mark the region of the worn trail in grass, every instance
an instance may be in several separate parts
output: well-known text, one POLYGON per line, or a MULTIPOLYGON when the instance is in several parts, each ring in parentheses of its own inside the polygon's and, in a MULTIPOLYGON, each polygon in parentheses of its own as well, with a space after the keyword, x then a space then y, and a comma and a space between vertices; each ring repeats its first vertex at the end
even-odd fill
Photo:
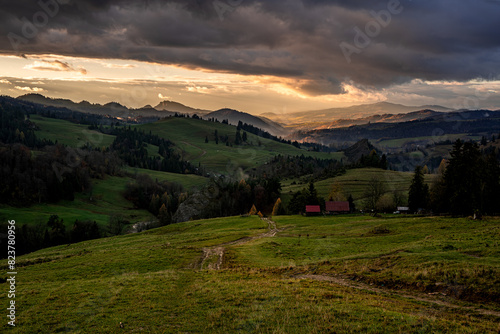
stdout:
POLYGON ((203 256, 201 257, 201 261, 197 261, 193 266, 195 268, 202 269, 221 270, 224 262, 224 256, 226 251, 226 247, 245 244, 257 239, 273 237, 282 230, 277 228, 277 226, 275 222, 268 218, 261 218, 263 222, 267 222, 269 231, 255 236, 242 238, 238 240, 227 242, 217 246, 208 248, 203 248, 203 256))

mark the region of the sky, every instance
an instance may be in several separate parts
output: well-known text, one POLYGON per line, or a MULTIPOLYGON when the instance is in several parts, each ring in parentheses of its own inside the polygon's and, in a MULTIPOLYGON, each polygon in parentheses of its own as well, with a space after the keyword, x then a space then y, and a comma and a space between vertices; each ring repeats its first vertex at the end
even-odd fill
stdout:
POLYGON ((241 0, 134 1, 128 0, 0 0, 0 95, 16 96, 35 92, 50 97, 104 103, 115 101, 130 107, 154 106, 163 100, 173 100, 193 107, 214 110, 227 107, 256 114, 272 112, 282 114, 295 111, 314 110, 386 101, 414 106, 440 105, 455 109, 500 109, 500 0, 370 0, 273 0, 263 1, 241 0))

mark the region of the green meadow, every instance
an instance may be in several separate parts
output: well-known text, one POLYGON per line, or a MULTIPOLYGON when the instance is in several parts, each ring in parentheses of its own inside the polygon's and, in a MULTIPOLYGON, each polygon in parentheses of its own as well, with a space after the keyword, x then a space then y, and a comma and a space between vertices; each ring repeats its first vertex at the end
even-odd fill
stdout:
POLYGON ((31 115, 30 120, 36 124, 39 128, 35 133, 38 138, 50 140, 72 147, 80 147, 88 143, 89 143, 96 147, 109 147, 112 143, 115 137, 114 136, 106 135, 94 130, 89 130, 87 125, 76 124, 68 121, 43 117, 38 115, 31 115))
MULTIPOLYGON (((373 179, 381 180, 385 185, 386 195, 390 195, 397 191, 407 195, 410 184, 414 173, 408 172, 404 172, 385 170, 374 168, 360 168, 347 170, 345 174, 336 177, 314 182, 318 195, 326 199, 327 201, 333 185, 337 184, 341 186, 346 196, 352 195, 356 204, 360 204, 364 198, 364 194, 370 183, 373 179)), ((287 180, 282 183, 282 191, 284 199, 289 197, 291 193, 298 191, 308 186, 308 183, 296 183, 300 180, 287 180)), ((424 177, 428 184, 431 184, 434 176, 429 174, 424 177)))
POLYGON ((125 171, 134 175, 137 174, 146 174, 150 176, 153 180, 157 180, 160 182, 165 181, 177 183, 182 185, 186 191, 190 191, 199 188, 203 186, 209 182, 208 178, 197 175, 191 174, 180 174, 158 171, 151 170, 131 167, 126 167, 125 171))
MULTIPOLYGON (((37 204, 30 207, 13 207, 5 205, 0 205, 0 219, 7 220, 14 216, 19 224, 31 224, 46 223, 51 215, 57 215, 64 220, 67 227, 71 227, 76 219, 96 221, 101 226, 106 226, 111 215, 120 215, 131 223, 156 220, 154 216, 145 210, 136 209, 133 204, 123 197, 127 183, 134 181, 129 177, 107 177, 102 180, 93 179, 92 193, 75 193, 75 201, 62 201, 52 204, 37 204)), ((148 174, 153 180, 174 182, 182 185, 187 192, 201 187, 207 183, 208 179, 201 176, 169 173, 136 168, 126 167, 125 171, 132 174, 148 174)))
MULTIPOLYGON (((325 159, 334 159, 339 160, 344 157, 343 152, 331 153, 315 152, 299 149, 291 145, 281 143, 248 133, 248 140, 244 145, 234 146, 227 146, 221 141, 216 145, 214 138, 214 133, 217 129, 219 137, 227 135, 230 141, 234 141, 236 130, 235 126, 187 118, 168 118, 154 123, 138 125, 136 127, 174 142, 183 160, 189 161, 196 166, 200 164, 210 171, 226 174, 257 167, 264 164, 277 155, 302 155, 325 159), (210 142, 205 143, 206 136, 210 142)), ((68 121, 42 117, 37 115, 32 115, 31 120, 40 128, 36 132, 37 137, 47 139, 73 147, 80 147, 88 142, 97 147, 110 147, 115 137, 91 130, 85 125, 75 124, 68 121)), ((147 149, 150 156, 158 156, 158 146, 148 145, 147 149)))
MULTIPOLYGON (((388 216, 381 218, 354 216, 320 217, 282 216, 272 218, 277 224, 275 233, 268 233, 268 223, 256 217, 236 217, 187 222, 139 233, 60 246, 42 250, 17 258, 16 327, 8 330, 13 333, 55 333, 60 332, 83 333, 275 333, 498 333, 500 313, 500 266, 499 247, 500 219, 494 218, 478 221, 438 217, 421 218, 388 216), (218 250, 222 253, 220 270, 208 270, 203 264, 208 250, 218 250)), ((6 293, 0 296, 2 305, 7 305, 6 293)), ((6 319, 2 327, 7 330, 6 319)))
POLYGON ((249 133, 247 143, 239 146, 227 146, 220 141, 216 145, 214 134, 216 129, 219 137, 227 135, 230 141, 234 142, 236 127, 229 125, 193 119, 179 118, 168 118, 157 122, 138 126, 139 128, 153 133, 172 141, 182 150, 183 158, 196 165, 200 163, 209 170, 221 173, 231 173, 240 168, 244 170, 257 167, 265 163, 278 154, 295 156, 302 155, 326 159, 335 159, 339 160, 343 157, 343 153, 332 153, 310 152, 290 145, 259 137, 249 133), (209 142, 204 142, 208 136, 209 142))
POLYGON ((0 218, 4 220, 11 219, 15 219, 18 224, 31 224, 46 223, 51 215, 57 215, 64 220, 67 227, 71 227, 76 220, 88 220, 95 221, 101 226, 106 226, 111 215, 121 215, 127 220, 132 223, 143 221, 151 221, 156 219, 148 211, 135 209, 131 202, 127 201, 123 196, 124 189, 127 183, 133 181, 131 178, 123 177, 108 177, 103 180, 93 180, 93 189, 91 193, 75 193, 75 201, 62 201, 52 204, 38 204, 27 207, 13 207, 4 205, 0 206, 0 218))

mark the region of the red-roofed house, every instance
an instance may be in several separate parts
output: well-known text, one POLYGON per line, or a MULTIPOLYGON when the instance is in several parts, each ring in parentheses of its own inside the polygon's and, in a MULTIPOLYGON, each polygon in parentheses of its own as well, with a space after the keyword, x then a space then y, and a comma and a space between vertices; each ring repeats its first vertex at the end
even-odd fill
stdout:
POLYGON ((350 209, 349 202, 345 201, 329 201, 325 203, 326 209, 327 212, 332 213, 346 213, 350 212, 350 209))
POLYGON ((321 209, 319 205, 306 205, 306 215, 316 215, 321 213, 321 209))

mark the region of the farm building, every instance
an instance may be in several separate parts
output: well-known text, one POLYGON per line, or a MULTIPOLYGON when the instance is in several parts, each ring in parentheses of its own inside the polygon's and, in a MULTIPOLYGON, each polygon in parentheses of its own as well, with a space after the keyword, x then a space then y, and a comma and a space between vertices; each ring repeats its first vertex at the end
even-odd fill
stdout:
POLYGON ((331 214, 338 213, 349 213, 350 209, 349 202, 345 201, 329 201, 325 203, 326 207, 326 211, 331 214))
POLYGON ((400 213, 409 213, 409 207, 397 207, 397 212, 400 213))
POLYGON ((319 215, 321 213, 321 209, 319 205, 306 205, 306 215, 319 215))

